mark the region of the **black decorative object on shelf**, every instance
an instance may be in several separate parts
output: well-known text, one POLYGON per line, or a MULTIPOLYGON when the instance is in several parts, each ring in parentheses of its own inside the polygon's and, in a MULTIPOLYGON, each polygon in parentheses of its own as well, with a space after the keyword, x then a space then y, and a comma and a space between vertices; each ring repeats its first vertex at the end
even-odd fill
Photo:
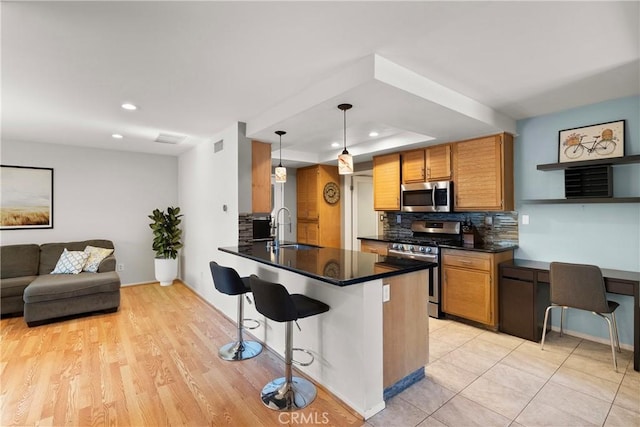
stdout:
POLYGON ((613 196, 613 177, 611 165, 601 165, 597 166, 565 169, 564 173, 565 177, 565 198, 588 198, 593 197, 600 198, 613 196))

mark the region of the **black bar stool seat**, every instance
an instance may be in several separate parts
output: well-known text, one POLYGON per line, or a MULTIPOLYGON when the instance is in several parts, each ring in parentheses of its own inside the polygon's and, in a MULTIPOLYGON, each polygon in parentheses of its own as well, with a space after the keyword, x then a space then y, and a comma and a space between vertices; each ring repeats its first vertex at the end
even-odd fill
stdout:
MULTIPOLYGON (((237 324, 237 341, 226 344, 219 349, 219 357, 224 360, 236 361, 249 359, 258 355, 262 349, 262 345, 254 341, 247 341, 243 340, 242 332, 244 328, 243 321, 252 320, 255 322, 257 328, 257 321, 250 319, 244 319, 244 312, 243 297, 246 293, 251 292, 250 283, 250 277, 245 277, 241 278, 235 270, 229 267, 225 267, 218 265, 215 261, 210 261, 210 268, 215 286, 218 291, 228 295, 238 295, 237 324)), ((248 328, 246 329, 254 329, 254 327, 248 328)))
MULTIPOLYGON (((303 350, 313 358, 312 354, 305 350, 293 348, 292 325, 296 320, 327 312, 330 308, 327 304, 300 294, 289 294, 283 285, 262 280, 253 274, 250 278, 250 284, 254 297, 257 311, 269 319, 278 322, 286 322, 285 363, 285 375, 270 382, 262 388, 261 397, 264 404, 271 409, 282 411, 288 411, 305 408, 315 399, 317 392, 315 386, 309 381, 303 378, 292 376, 293 350, 303 350)), ((308 363, 298 363, 307 367, 312 361, 308 363)))

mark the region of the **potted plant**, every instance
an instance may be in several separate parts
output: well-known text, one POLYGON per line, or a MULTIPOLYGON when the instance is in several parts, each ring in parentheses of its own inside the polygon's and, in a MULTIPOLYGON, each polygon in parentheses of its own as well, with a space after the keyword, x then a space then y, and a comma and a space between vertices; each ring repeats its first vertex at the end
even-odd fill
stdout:
POLYGON ((179 227, 182 215, 179 207, 168 207, 166 213, 156 208, 149 217, 153 222, 149 224, 154 236, 152 247, 155 252, 155 276, 162 286, 167 286, 172 284, 178 273, 178 250, 184 246, 181 241, 182 231, 179 227))

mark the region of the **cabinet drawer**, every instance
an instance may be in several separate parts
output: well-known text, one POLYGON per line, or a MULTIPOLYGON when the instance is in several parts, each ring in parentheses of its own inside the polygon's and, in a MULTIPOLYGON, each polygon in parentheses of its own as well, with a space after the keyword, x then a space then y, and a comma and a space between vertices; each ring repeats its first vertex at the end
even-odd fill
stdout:
POLYGON ((491 267, 491 259, 490 255, 461 251, 454 251, 452 252, 446 252, 443 256, 443 264, 453 266, 486 271, 490 271, 491 267))
POLYGON ((531 270, 527 270, 519 268, 509 267, 503 267, 501 271, 502 277, 515 279, 525 281, 533 282, 534 276, 534 272, 531 270))
POLYGON ((537 281, 539 282, 546 283, 550 283, 550 281, 549 272, 543 271, 539 271, 537 274, 537 281))

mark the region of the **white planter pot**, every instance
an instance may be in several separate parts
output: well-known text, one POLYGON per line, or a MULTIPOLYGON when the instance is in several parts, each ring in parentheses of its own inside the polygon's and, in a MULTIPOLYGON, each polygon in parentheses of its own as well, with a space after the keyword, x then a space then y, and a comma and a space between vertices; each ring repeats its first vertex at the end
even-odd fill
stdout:
POLYGON ((168 286, 173 284, 173 280, 177 278, 178 272, 178 259, 169 259, 155 258, 155 277, 157 281, 159 281, 161 286, 168 286))

